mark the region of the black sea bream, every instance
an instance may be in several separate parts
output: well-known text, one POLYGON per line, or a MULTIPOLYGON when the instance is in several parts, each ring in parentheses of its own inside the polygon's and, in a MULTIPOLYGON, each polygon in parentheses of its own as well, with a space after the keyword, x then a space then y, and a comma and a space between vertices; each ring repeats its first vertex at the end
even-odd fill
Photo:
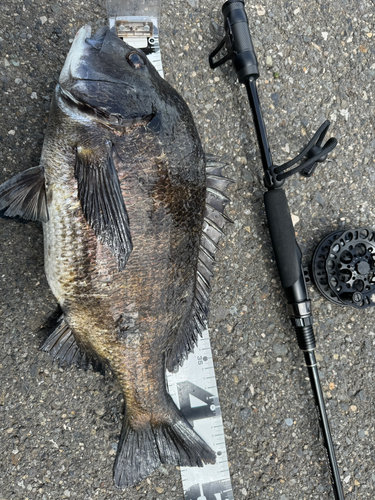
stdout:
POLYGON ((221 193, 229 181, 221 176, 222 165, 213 157, 205 156, 189 109, 178 93, 161 78, 142 52, 127 45, 107 28, 102 28, 92 37, 90 26, 84 26, 77 34, 62 71, 54 95, 40 165, 15 176, 0 186, 0 208, 9 216, 18 216, 43 222, 46 276, 63 314, 42 347, 61 363, 86 367, 91 363, 97 368, 108 366, 116 376, 124 396, 126 405, 122 431, 114 468, 114 482, 120 489, 136 484, 163 463, 187 466, 198 466, 215 462, 215 454, 186 421, 166 391, 165 369, 174 370, 192 349, 206 322, 209 286, 218 241, 227 218, 222 212, 228 199, 221 193))

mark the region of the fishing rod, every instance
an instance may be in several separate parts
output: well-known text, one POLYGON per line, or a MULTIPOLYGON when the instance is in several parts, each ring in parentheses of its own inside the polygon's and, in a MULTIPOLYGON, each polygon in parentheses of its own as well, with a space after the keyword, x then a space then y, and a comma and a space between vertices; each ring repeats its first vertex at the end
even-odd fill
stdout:
POLYGON ((279 166, 274 165, 270 149, 257 91, 256 80, 259 76, 258 64, 251 37, 243 0, 227 0, 222 7, 224 22, 225 36, 209 57, 209 63, 213 70, 231 59, 239 81, 245 85, 252 113, 264 171, 264 183, 267 190, 264 195, 265 206, 271 240, 280 277, 287 301, 287 310, 296 334, 298 345, 303 352, 313 393, 318 411, 318 417, 328 458, 335 500, 344 500, 344 496, 319 377, 315 354, 316 343, 313 328, 313 317, 302 264, 302 255, 296 239, 286 195, 282 187, 286 178, 298 172, 308 178, 312 175, 318 163, 326 160, 327 156, 337 145, 337 139, 331 138, 322 146, 323 140, 330 124, 328 120, 323 123, 311 140, 295 158, 279 166), (227 53, 220 59, 214 59, 224 48, 227 53))

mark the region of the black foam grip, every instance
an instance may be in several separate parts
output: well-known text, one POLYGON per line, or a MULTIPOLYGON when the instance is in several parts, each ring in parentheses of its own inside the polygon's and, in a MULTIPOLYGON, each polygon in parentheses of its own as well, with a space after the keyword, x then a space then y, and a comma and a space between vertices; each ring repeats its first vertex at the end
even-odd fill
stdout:
POLYGON ((259 77, 258 63, 251 38, 247 16, 245 10, 243 1, 228 0, 223 6, 222 10, 225 20, 225 29, 230 29, 232 33, 232 45, 233 53, 232 60, 239 79, 240 83, 244 83, 246 79, 251 76, 255 78, 259 77))
POLYGON ((228 17, 228 21, 231 26, 233 37, 233 48, 235 52, 239 53, 243 51, 249 51, 254 52, 254 49, 250 34, 247 16, 244 10, 235 10, 231 12, 231 17, 228 17), (241 13, 241 16, 235 16, 236 12, 241 13))
POLYGON ((283 288, 287 288, 293 285, 299 279, 301 272, 301 252, 296 242, 294 230, 286 197, 285 192, 281 189, 274 189, 265 193, 264 198, 266 211, 271 239, 278 268, 283 288))

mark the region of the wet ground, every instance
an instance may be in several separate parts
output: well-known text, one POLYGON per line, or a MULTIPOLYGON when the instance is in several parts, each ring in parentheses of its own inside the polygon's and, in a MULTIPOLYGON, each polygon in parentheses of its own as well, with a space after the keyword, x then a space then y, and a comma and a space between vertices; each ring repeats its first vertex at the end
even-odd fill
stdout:
MULTIPOLYGON (((303 361, 285 312, 285 302, 272 255, 263 206, 262 170, 246 96, 229 65, 211 72, 207 57, 221 37, 219 3, 209 0, 164 0, 161 24, 161 40, 165 77, 187 99, 207 152, 225 156, 229 163, 226 173, 237 182, 230 188, 231 203, 227 210, 234 221, 220 247, 216 277, 213 284, 210 330, 221 401, 235 499, 284 500, 333 498, 309 383, 303 361)), ((308 2, 268 0, 256 5, 247 2, 247 10, 261 72, 258 87, 275 163, 281 163, 294 156, 326 118, 332 121, 330 133, 338 138, 338 146, 310 180, 294 177, 285 184, 297 236, 307 264, 320 239, 334 230, 366 226, 375 230, 375 44, 375 4, 370 0, 312 1, 308 2)), ((115 381, 89 371, 58 369, 38 348, 43 337, 37 330, 57 307, 43 272, 42 226, 3 218, 0 222, 0 453, 0 500, 69 499, 81 500, 180 500, 183 496, 179 472, 175 467, 160 468, 134 490, 119 492, 112 486, 112 469, 121 423, 122 397, 115 381)), ((38 165, 52 92, 76 30, 89 21, 95 26, 106 23, 106 12, 101 1, 3 0, 0 4, 0 147, 0 183, 28 167, 38 165)), ((373 499, 375 494, 374 401, 375 346, 374 309, 359 310, 332 305, 311 286, 318 347, 318 362, 346 499, 373 499)))

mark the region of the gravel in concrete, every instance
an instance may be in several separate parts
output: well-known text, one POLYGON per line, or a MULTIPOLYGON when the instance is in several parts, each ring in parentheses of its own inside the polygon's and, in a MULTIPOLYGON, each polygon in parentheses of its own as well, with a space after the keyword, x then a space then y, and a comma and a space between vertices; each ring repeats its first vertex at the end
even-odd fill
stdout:
MULTIPOLYGON (((227 211, 234 221, 221 244, 213 287, 210 326, 235 498, 251 500, 333 499, 307 373, 285 311, 285 302, 274 262, 263 207, 262 171, 251 117, 244 89, 238 84, 230 64, 211 72, 206 59, 221 37, 221 4, 212 0, 164 0, 161 24, 165 77, 186 99, 194 116, 206 151, 226 157, 229 164, 226 173, 237 182, 230 188, 231 203, 227 211)), ((179 471, 174 467, 162 467, 134 489, 119 493, 112 485, 112 468, 120 430, 123 401, 116 381, 91 372, 53 367, 48 356, 37 351, 43 336, 37 329, 57 307, 44 276, 41 225, 2 218, 0 222, 0 453, 0 500, 66 499, 89 500, 180 500, 183 496, 179 471)), ((261 72, 258 87, 275 163, 282 163, 296 154, 325 119, 332 120, 331 132, 340 142, 328 161, 310 179, 292 178, 286 188, 297 235, 307 263, 320 239, 333 230, 365 226, 375 229, 375 87, 375 5, 371 0, 291 1, 264 0, 261 4, 246 4, 261 72)), ((95 26, 106 23, 105 4, 99 1, 55 0, 3 0, 0 5, 0 183, 26 168, 38 165, 53 89, 75 32, 88 21, 95 26)), ((319 366, 346 499, 373 499, 375 494, 374 405, 375 340, 374 309, 359 311, 330 304, 311 288, 318 345, 319 366)))

